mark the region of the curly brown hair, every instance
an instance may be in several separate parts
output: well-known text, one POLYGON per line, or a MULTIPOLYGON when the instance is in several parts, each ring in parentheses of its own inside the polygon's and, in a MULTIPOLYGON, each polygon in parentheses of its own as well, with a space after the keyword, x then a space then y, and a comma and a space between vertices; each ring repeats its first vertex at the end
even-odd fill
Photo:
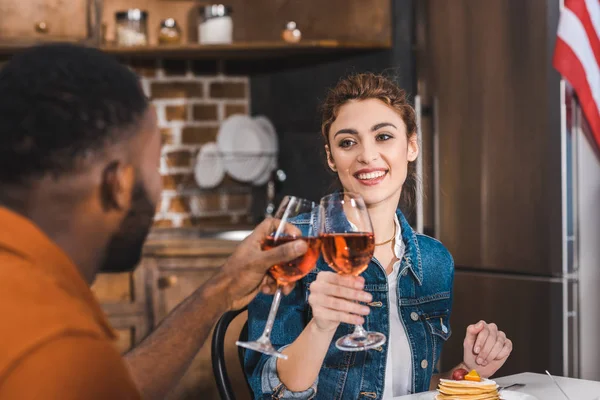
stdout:
MULTIPOLYGON (((321 132, 326 145, 329 146, 329 131, 338 114, 340 107, 350 101, 357 100, 378 99, 397 111, 406 125, 407 140, 417 134, 416 114, 414 109, 407 100, 406 92, 390 79, 382 75, 371 73, 361 73, 351 75, 340 80, 334 88, 330 89, 321 107, 322 119, 321 132)), ((406 212, 412 211, 417 191, 417 184, 416 163, 413 161, 408 163, 407 176, 403 186, 400 202, 401 209, 406 212)))

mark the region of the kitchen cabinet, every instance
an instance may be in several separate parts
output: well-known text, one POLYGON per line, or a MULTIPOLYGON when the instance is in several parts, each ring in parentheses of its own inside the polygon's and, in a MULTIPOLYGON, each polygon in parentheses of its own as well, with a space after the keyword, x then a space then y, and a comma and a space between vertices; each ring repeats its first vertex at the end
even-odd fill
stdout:
MULTIPOLYGON (((216 273, 236 247, 239 242, 234 240, 199 239, 195 238, 155 239, 151 237, 146 244, 142 260, 133 273, 109 274, 100 274, 92 288, 106 313, 112 325, 119 334, 116 345, 123 354, 136 345, 156 327, 172 310, 216 273)), ((211 399, 219 398, 212 371, 211 356, 211 333, 207 341, 197 354, 187 372, 167 399, 174 400, 182 400, 202 398, 211 399)), ((236 390, 237 398, 242 400, 250 398, 241 367, 239 363, 235 343, 247 318, 247 314, 243 313, 231 324, 226 337, 226 347, 225 354, 232 384, 236 390)))
POLYGON ((151 328, 151 316, 147 311, 147 299, 145 282, 146 269, 137 267, 134 272, 114 274, 99 274, 91 289, 100 302, 112 325, 119 335, 116 345, 122 354, 144 338, 151 328))
POLYGON ((86 39, 88 35, 88 14, 89 6, 94 0, 1 0, 0 5, 0 42, 24 42, 58 40, 77 41, 86 39))

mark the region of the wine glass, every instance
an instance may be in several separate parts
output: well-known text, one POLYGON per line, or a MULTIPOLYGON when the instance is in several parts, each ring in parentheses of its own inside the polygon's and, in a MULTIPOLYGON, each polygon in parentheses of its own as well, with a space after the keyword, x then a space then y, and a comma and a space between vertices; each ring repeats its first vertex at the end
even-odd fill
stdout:
POLYGON ((256 341, 245 342, 236 341, 236 345, 287 360, 287 355, 278 352, 271 344, 270 335, 282 295, 282 285, 294 282, 301 279, 313 269, 320 254, 321 242, 317 234, 316 221, 318 221, 318 214, 319 208, 317 204, 311 201, 292 196, 285 196, 274 216, 276 228, 262 243, 262 250, 268 250, 274 247, 300 239, 307 243, 308 249, 304 255, 288 262, 275 265, 270 268, 269 273, 277 282, 277 287, 263 333, 256 341), (308 231, 305 235, 298 229, 290 225, 290 221, 298 221, 305 220, 310 221, 308 231))
MULTIPOLYGON (((319 235, 321 239, 323 257, 332 269, 341 275, 350 275, 357 276, 366 270, 373 255, 374 249, 374 236, 370 218, 363 199, 359 194, 348 192, 336 193, 323 197, 320 202, 320 222, 319 235)), ((386 336, 378 332, 368 332, 360 325, 356 325, 354 332, 342 337, 336 341, 336 348, 345 351, 361 351, 375 348, 385 344, 386 336)))

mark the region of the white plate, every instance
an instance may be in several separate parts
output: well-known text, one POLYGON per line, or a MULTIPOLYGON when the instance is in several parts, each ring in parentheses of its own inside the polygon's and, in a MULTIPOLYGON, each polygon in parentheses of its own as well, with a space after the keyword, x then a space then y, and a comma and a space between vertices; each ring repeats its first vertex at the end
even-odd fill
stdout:
MULTIPOLYGON (((500 391, 500 396, 501 400, 541 400, 534 396, 520 392, 507 390, 500 391)), ((419 397, 419 400, 435 400, 435 395, 436 397, 437 392, 431 392, 425 393, 419 397)))
POLYGON ((504 390, 500 392, 500 396, 502 400, 540 400, 536 397, 525 393, 514 391, 508 390, 504 390))
POLYGON ((266 184, 270 178, 272 173, 277 167, 278 138, 275 128, 269 119, 264 116, 260 115, 253 118, 255 122, 267 134, 266 137, 268 141, 268 151, 273 154, 269 156, 269 162, 264 170, 259 177, 254 180, 252 184, 259 186, 266 184))
POLYGON ((197 183, 201 188, 213 188, 219 185, 223 179, 225 174, 225 170, 223 166, 222 160, 219 154, 219 150, 216 143, 208 143, 202 146, 198 154, 194 171, 194 176, 197 183))
POLYGON ((220 150, 223 154, 223 160, 226 171, 235 179, 245 182, 251 182, 260 177, 267 167, 269 163, 269 158, 260 155, 269 151, 269 141, 265 132, 249 117, 245 115, 233 115, 224 121, 221 125, 217 138, 217 144, 220 150))
MULTIPOLYGON (((271 176, 272 172, 276 167, 276 159, 274 163, 270 161, 265 170, 263 171, 259 177, 252 181, 253 185, 257 186, 261 186, 267 183, 269 180, 271 176)), ((272 156, 273 159, 276 156, 272 156)))
POLYGON ((269 119, 264 116, 260 115, 253 118, 255 123, 263 129, 267 134, 269 142, 270 151, 276 152, 278 149, 278 139, 277 134, 275 128, 269 119))

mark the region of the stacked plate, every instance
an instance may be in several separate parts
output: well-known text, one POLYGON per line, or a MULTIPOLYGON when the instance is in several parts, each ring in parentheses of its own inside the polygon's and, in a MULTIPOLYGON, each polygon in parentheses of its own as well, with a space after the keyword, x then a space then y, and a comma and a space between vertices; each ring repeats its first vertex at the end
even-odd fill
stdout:
POLYGON ((201 188, 213 188, 219 185, 225 176, 225 171, 223 162, 216 143, 207 143, 201 147, 197 157, 194 172, 194 176, 197 183, 201 188))
POLYGON ((277 158, 278 142, 276 132, 271 122, 265 116, 258 116, 254 118, 244 115, 233 115, 224 121, 219 130, 217 138, 217 147, 220 152, 224 169, 232 178, 244 182, 249 182, 255 185, 263 185, 268 181, 272 172, 277 166, 277 158))
POLYGON ((260 127, 261 127, 266 134, 268 139, 267 151, 269 162, 266 168, 258 178, 253 181, 254 184, 258 186, 263 185, 267 183, 273 171, 277 169, 278 138, 275 128, 269 119, 264 116, 256 116, 253 121, 260 127))

